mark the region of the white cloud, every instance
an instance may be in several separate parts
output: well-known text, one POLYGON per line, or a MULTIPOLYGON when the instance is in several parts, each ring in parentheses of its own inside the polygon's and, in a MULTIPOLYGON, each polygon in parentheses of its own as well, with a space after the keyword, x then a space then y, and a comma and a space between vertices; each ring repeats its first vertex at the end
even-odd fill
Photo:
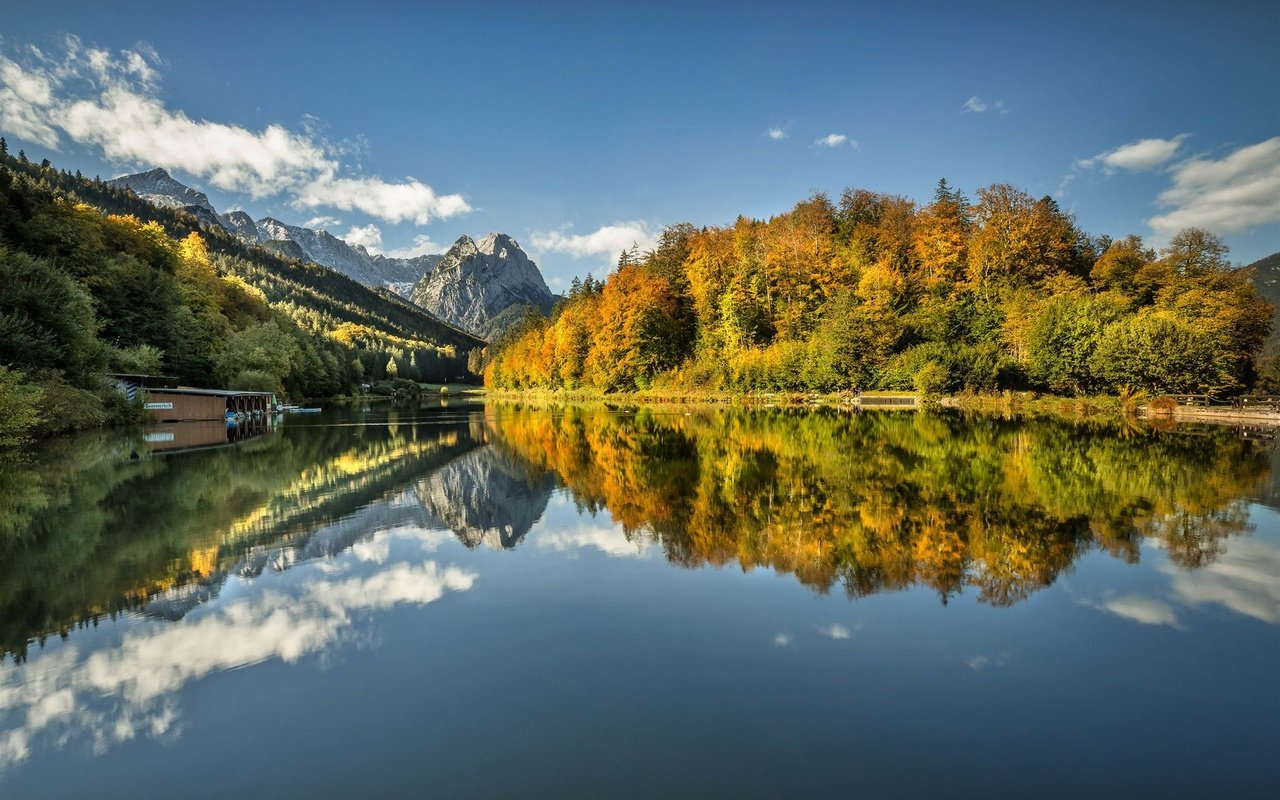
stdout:
POLYGON ((615 256, 637 244, 642 251, 655 248, 659 231, 656 227, 642 221, 619 222, 605 225, 588 234, 571 234, 567 227, 559 230, 532 234, 530 241, 535 248, 545 251, 564 253, 575 258, 583 258, 602 255, 615 256))
POLYGON ((58 142, 58 132, 43 119, 40 109, 52 103, 52 88, 49 80, 40 75, 26 72, 13 61, 0 56, 0 129, 22 138, 50 148, 56 147, 58 142))
POLYGON ((339 159, 352 148, 334 145, 319 137, 313 124, 305 123, 300 133, 274 123, 256 131, 237 125, 192 118, 182 110, 170 109, 158 95, 158 57, 146 48, 116 52, 84 47, 74 36, 64 41, 65 57, 53 59, 31 49, 22 63, 0 55, 0 129, 56 150, 64 137, 99 150, 110 161, 135 167, 159 166, 189 174, 225 191, 244 192, 255 198, 284 194, 297 209, 330 208, 359 211, 392 223, 411 220, 419 224, 468 212, 471 207, 460 194, 441 195, 414 177, 396 182, 370 176, 351 176, 339 159))
POLYGON ((349 244, 363 246, 372 252, 378 252, 382 241, 382 235, 380 229, 373 223, 363 226, 352 226, 341 238, 349 244))
POLYGON ((1149 219, 1147 224, 1160 233, 1170 234, 1187 227, 1201 227, 1220 233, 1237 233, 1256 226, 1280 221, 1280 136, 1259 143, 1242 147, 1220 159, 1192 158, 1173 165, 1170 170, 1173 180, 1172 186, 1158 194, 1157 203, 1168 210, 1149 219))
POLYGON ((429 235, 422 234, 414 237, 410 245, 385 251, 385 255, 392 258, 412 258, 426 254, 443 252, 445 248, 431 240, 429 235))
POLYGON ((383 239, 382 231, 373 223, 362 226, 353 226, 340 237, 349 244, 362 246, 372 255, 383 255, 393 258, 412 258, 429 253, 439 253, 444 249, 431 240, 428 234, 416 235, 411 244, 403 247, 386 250, 382 249, 383 239))
POLYGON ((308 220, 303 223, 303 227, 320 230, 337 227, 342 224, 341 220, 335 217, 324 215, 319 215, 308 220))
POLYGON ((432 188, 413 178, 406 178, 402 183, 390 183, 378 178, 351 178, 337 177, 330 172, 288 190, 293 196, 292 204, 295 208, 306 209, 329 207, 347 211, 357 210, 391 223, 411 220, 420 226, 436 218, 447 218, 469 212, 472 208, 460 194, 438 196, 432 188))
POLYGON ((780 647, 786 647, 790 646, 793 640, 791 635, 788 633, 779 633, 772 640, 774 645, 780 647))
POLYGON ((858 141, 851 139, 844 134, 840 133, 831 133, 814 141, 815 146, 820 146, 830 148, 838 148, 847 144, 855 150, 860 150, 860 145, 858 141))
POLYGON ((1109 173, 1119 169, 1134 171, 1143 171, 1152 169, 1167 162, 1176 155, 1182 143, 1189 135, 1184 133, 1169 139, 1151 138, 1135 141, 1077 162, 1078 166, 1085 168, 1099 166, 1109 173))
POLYGON ((846 640, 850 638, 851 634, 850 629, 843 625, 834 623, 823 627, 819 628, 819 633, 834 640, 846 640))
POLYGON ((971 96, 962 106, 962 112, 969 113, 982 113, 991 110, 1003 115, 1008 113, 1008 109, 1003 101, 998 99, 988 102, 977 96, 971 96))
POLYGON ((785 129, 776 126, 768 129, 765 134, 769 138, 775 141, 779 141, 788 138, 789 134, 785 129))

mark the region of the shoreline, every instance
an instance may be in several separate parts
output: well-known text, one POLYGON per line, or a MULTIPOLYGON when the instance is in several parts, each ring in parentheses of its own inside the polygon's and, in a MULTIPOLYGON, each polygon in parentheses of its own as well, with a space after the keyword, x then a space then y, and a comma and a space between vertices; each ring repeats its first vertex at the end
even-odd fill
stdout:
POLYGON ((1128 404, 1118 396, 1088 396, 1076 397, 1022 393, 1003 395, 978 394, 945 396, 926 399, 912 407, 861 409, 851 392, 819 394, 811 393, 672 392, 657 390, 616 393, 543 389, 524 391, 482 389, 466 393, 473 397, 537 403, 580 403, 584 402, 663 405, 811 408, 837 408, 846 410, 917 411, 944 408, 973 414, 1061 418, 1081 421, 1103 419, 1140 419, 1148 421, 1196 422, 1226 425, 1255 425, 1280 428, 1280 411, 1210 407, 1180 406, 1168 413, 1150 412, 1145 405, 1128 404))

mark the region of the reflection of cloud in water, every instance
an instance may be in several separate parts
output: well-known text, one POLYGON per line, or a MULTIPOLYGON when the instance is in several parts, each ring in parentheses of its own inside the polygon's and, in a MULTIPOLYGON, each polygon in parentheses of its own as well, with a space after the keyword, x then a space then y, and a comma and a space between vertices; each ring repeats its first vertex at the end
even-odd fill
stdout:
POLYGON ((355 543, 351 549, 352 554, 359 560, 380 564, 386 561, 390 553, 389 545, 385 538, 372 541, 364 541, 355 543))
POLYGON ((1001 653, 994 656, 989 656, 981 654, 965 658, 964 663, 971 670, 976 672, 981 671, 989 667, 1002 668, 1008 663, 1009 657, 1007 653, 1001 653))
POLYGON ((620 528, 583 525, 577 528, 566 530, 546 530, 539 532, 534 542, 538 548, 560 552, 570 552, 582 549, 593 548, 613 557, 647 558, 650 554, 651 544, 648 540, 638 537, 630 541, 620 528))
POLYGON ((259 591, 225 604, 197 609, 177 624, 147 620, 125 630, 117 646, 87 651, 72 642, 25 664, 0 668, 0 771, 27 758, 31 739, 43 732, 64 743, 77 736, 89 737, 96 752, 139 736, 159 736, 175 729, 180 716, 174 695, 186 684, 212 673, 277 659, 289 663, 335 644, 352 625, 355 614, 403 605, 424 605, 439 599, 447 591, 464 591, 472 588, 476 574, 429 561, 416 565, 401 562, 367 576, 337 578, 317 570, 308 580, 289 586, 259 591))
POLYGON ((1172 599, 1179 604, 1194 607, 1210 604, 1218 604, 1238 614, 1274 624, 1280 623, 1280 545, 1273 539, 1247 537, 1233 540, 1224 554, 1213 563, 1191 572, 1181 570, 1171 564, 1160 565, 1161 571, 1172 576, 1172 599))
POLYGON ((1174 627, 1180 627, 1175 609, 1168 603, 1156 598, 1137 595, 1127 595, 1116 597, 1110 597, 1098 603, 1088 602, 1090 606, 1122 618, 1148 625, 1166 625, 1174 627))
POLYGON ((834 640, 846 640, 850 638, 851 632, 846 626, 835 623, 819 628, 819 633, 834 640))
MULTIPOLYGON (((1209 605, 1217 605, 1237 614, 1272 624, 1280 623, 1280 540, 1270 537, 1253 535, 1232 539, 1223 552, 1211 562, 1192 570, 1185 569, 1166 559, 1156 569, 1172 580, 1164 597, 1145 595, 1104 596, 1102 600, 1081 599, 1083 605, 1132 621, 1147 625, 1164 625, 1181 629, 1183 625, 1177 609, 1197 609, 1209 605)), ((1151 542, 1149 546, 1160 548, 1159 543, 1151 542)))

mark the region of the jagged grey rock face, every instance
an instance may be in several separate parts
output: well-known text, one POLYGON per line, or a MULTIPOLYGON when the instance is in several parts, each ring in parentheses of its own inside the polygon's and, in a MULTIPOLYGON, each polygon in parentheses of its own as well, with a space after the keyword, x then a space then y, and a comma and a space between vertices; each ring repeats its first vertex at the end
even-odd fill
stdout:
POLYGON ((484 330, 487 322, 509 307, 518 304, 528 305, 548 314, 555 301, 537 266, 523 251, 515 240, 505 234, 491 233, 478 242, 465 235, 459 238, 428 274, 424 275, 414 288, 410 299, 435 315, 466 330, 479 333, 484 330))
POLYGON ((238 210, 222 214, 219 218, 223 225, 242 241, 249 244, 257 244, 269 239, 258 229, 257 225, 247 213, 238 210))
POLYGON ((159 207, 166 208, 179 209, 190 206, 195 206, 209 212, 216 218, 217 214, 204 193, 195 190, 174 179, 162 168, 156 168, 146 172, 123 176, 109 181, 109 185, 129 188, 141 198, 159 207))
POLYGON ((461 456, 416 484, 415 493, 424 508, 453 532, 469 549, 483 545, 495 549, 507 549, 516 546, 544 514, 554 487, 554 478, 549 472, 534 476, 517 460, 490 445, 461 456))
POLYGON ((371 255, 362 245, 353 246, 325 231, 290 225, 269 217, 265 217, 256 222, 257 229, 264 240, 289 241, 296 243, 311 261, 334 269, 361 283, 374 287, 386 286, 394 291, 405 285, 413 285, 439 257, 429 255, 406 259, 391 258, 380 255, 371 255))

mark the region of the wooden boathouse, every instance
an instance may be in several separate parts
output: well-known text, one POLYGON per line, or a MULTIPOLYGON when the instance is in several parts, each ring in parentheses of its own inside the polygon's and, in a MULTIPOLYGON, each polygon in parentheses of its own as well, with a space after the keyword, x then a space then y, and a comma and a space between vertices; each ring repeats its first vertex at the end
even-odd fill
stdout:
POLYGON ((179 386, 175 377, 114 373, 108 375, 119 391, 131 400, 142 397, 149 422, 171 422, 205 420, 225 420, 227 414, 250 416, 264 416, 270 414, 276 404, 276 399, 273 393, 187 387, 179 386))
POLYGON ((228 413, 241 414, 251 416, 265 416, 271 413, 275 398, 271 393, 183 387, 169 388, 147 388, 143 390, 145 411, 149 420, 155 422, 170 422, 196 420, 224 420, 228 413))

